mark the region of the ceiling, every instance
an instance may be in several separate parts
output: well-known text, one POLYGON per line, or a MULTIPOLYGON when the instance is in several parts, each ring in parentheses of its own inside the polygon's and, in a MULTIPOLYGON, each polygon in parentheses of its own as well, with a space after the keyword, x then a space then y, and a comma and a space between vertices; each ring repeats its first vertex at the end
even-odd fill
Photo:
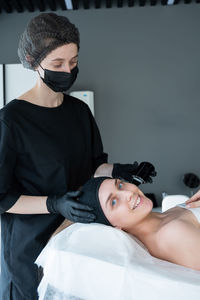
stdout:
POLYGON ((0 0, 0 13, 4 12, 5 13, 22 13, 28 11, 30 12, 39 11, 43 12, 51 10, 51 11, 62 10, 92 9, 111 8, 116 7, 120 8, 124 7, 143 6, 167 5, 176 5, 181 3, 184 4, 196 3, 200 3, 200 0, 0 0))

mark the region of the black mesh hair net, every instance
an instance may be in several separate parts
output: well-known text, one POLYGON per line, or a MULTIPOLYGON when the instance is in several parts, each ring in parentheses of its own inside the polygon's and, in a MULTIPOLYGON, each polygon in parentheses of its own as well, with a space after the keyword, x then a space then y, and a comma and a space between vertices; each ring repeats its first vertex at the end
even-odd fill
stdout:
POLYGON ((18 55, 22 64, 26 68, 34 70, 47 55, 58 47, 64 45, 64 44, 75 43, 79 50, 79 45, 80 41, 78 29, 66 17, 58 15, 54 13, 41 13, 41 14, 32 19, 28 24, 20 39, 18 49, 18 55))

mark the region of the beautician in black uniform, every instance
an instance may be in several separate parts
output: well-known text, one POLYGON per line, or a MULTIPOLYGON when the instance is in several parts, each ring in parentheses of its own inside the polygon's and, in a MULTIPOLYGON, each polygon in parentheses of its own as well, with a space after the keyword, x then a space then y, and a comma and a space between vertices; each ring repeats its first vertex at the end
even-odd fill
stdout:
POLYGON ((79 45, 79 36, 78 29, 65 17, 50 13, 44 13, 34 18, 30 21, 21 37, 18 52, 21 61, 24 67, 37 71, 39 76, 36 85, 30 90, 18 98, 13 100, 0 111, 0 202, 1 224, 1 267, 0 300, 37 300, 38 271, 34 262, 54 230, 60 225, 64 218, 77 222, 91 222, 95 217, 90 207, 78 203, 78 188, 82 185, 92 176, 120 176, 130 181, 137 168, 137 164, 129 165, 113 164, 107 164, 107 156, 104 152, 98 128, 88 106, 79 100, 63 93, 71 87, 77 76, 78 70, 77 66, 79 45))

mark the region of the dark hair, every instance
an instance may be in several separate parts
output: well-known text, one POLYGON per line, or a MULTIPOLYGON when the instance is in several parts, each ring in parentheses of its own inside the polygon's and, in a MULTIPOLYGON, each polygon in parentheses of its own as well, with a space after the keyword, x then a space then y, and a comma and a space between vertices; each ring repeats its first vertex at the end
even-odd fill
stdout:
POLYGON ((22 64, 26 68, 34 70, 47 55, 58 47, 64 45, 64 44, 75 43, 79 49, 80 40, 79 33, 78 29, 64 16, 60 16, 54 13, 42 13, 32 19, 28 24, 20 39, 18 49, 18 55, 22 64))

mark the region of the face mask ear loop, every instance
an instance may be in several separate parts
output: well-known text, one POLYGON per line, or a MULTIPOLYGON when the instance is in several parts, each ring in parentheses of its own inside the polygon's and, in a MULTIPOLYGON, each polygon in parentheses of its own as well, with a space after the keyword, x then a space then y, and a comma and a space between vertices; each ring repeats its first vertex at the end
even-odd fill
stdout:
POLYGON ((40 67, 44 70, 40 63, 38 63, 40 67))
MULTIPOLYGON (((39 62, 38 64, 43 70, 44 71, 45 71, 39 62)), ((42 78, 38 70, 37 71, 38 73, 41 79, 42 79, 42 78)))

